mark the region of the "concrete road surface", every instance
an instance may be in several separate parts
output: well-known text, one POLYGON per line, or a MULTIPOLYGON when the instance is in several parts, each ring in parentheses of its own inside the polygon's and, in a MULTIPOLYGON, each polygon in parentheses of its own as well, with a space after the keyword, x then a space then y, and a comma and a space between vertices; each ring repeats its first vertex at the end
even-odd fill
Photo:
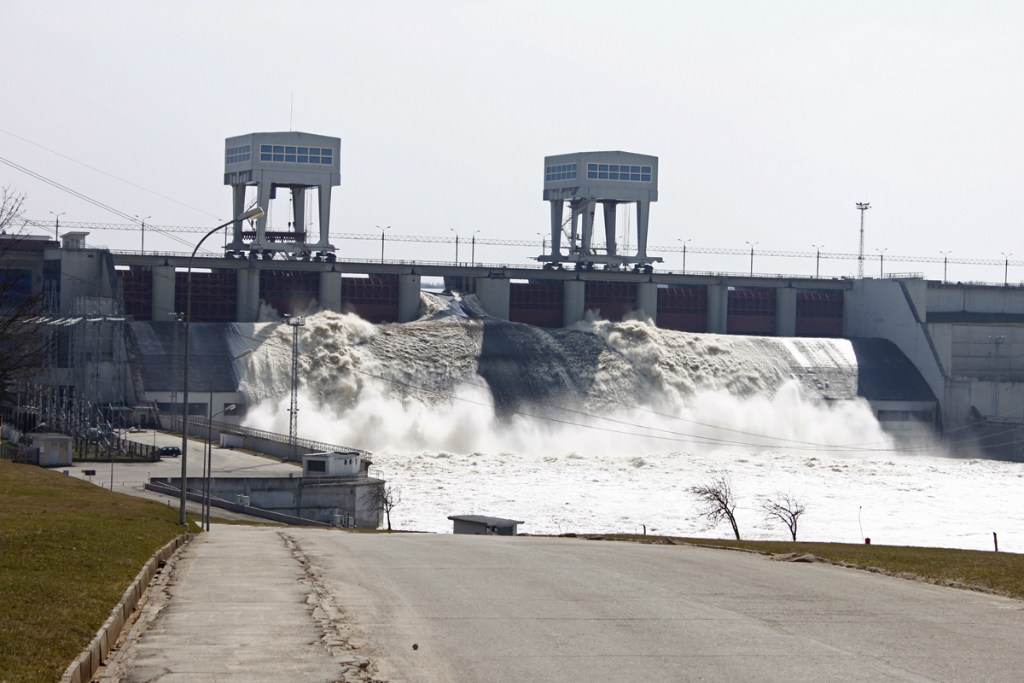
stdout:
MULTIPOLYGON (((76 461, 73 467, 67 468, 70 476, 85 479, 105 488, 110 488, 114 491, 177 505, 176 499, 144 490, 143 484, 153 477, 181 477, 181 462, 179 457, 168 457, 156 462, 120 463, 76 461), (85 477, 84 470, 95 470, 97 474, 93 477, 85 477)), ((213 476, 218 477, 286 477, 290 474, 300 475, 302 469, 295 464, 279 462, 275 459, 257 456, 249 453, 218 447, 216 443, 211 455, 213 476)), ((125 438, 149 445, 181 447, 181 435, 155 431, 146 431, 138 433, 127 433, 125 438)), ((204 442, 190 439, 187 461, 187 472, 189 477, 201 477, 203 472, 204 442)), ((262 521, 258 518, 214 508, 211 516, 227 519, 262 521)), ((188 502, 188 511, 198 514, 201 506, 197 503, 188 502)))
POLYGON ((555 538, 349 533, 337 530, 218 527, 190 549, 185 570, 172 588, 170 604, 136 646, 147 655, 137 659, 130 681, 221 680, 367 680, 353 662, 366 656, 376 679, 430 683, 737 681, 1020 681, 1024 667, 1024 602, 823 565, 776 562, 759 555, 685 546, 662 546, 555 538), (331 650, 311 636, 326 631, 331 650))

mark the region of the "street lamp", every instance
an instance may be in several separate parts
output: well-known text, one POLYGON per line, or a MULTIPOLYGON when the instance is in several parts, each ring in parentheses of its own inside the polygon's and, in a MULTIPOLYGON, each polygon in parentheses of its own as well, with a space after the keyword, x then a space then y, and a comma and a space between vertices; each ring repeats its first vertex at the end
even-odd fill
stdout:
MULTIPOLYGON (((209 514, 210 482, 212 475, 212 420, 217 416, 212 413, 214 386, 217 376, 236 361, 253 354, 253 350, 249 349, 244 352, 232 358, 215 371, 211 377, 209 394, 208 411, 209 418, 208 422, 207 445, 204 461, 203 475, 204 481, 204 518, 207 532, 209 530, 209 514)), ((235 403, 223 410, 218 415, 236 408, 235 403)))
POLYGON ((472 265, 475 265, 475 235, 482 230, 476 230, 472 235, 471 261, 472 265))
POLYGON ((948 254, 953 253, 950 251, 940 251, 938 252, 944 256, 944 270, 943 283, 947 283, 947 274, 948 254))
POLYGON ((181 467, 181 479, 179 517, 179 523, 183 526, 187 526, 186 511, 188 428, 188 397, 189 353, 190 349, 189 338, 191 311, 191 275, 194 258, 199 248, 205 240, 220 230, 228 226, 241 221, 256 219, 264 215, 264 211, 261 207, 257 206, 224 223, 211 230, 201 238, 191 253, 187 271, 186 288, 185 333, 184 348, 183 393, 181 467))
POLYGON ((391 227, 390 225, 382 228, 381 226, 377 225, 376 227, 381 230, 381 262, 383 265, 385 258, 384 254, 385 252, 385 231, 391 227))
POLYGON ((1008 286, 1008 263, 1009 257, 1013 255, 1012 253, 1001 252, 1005 259, 1004 264, 1004 286, 1008 286))
POLYGON ((55 213, 51 211, 49 213, 55 216, 55 239, 59 242, 59 217, 66 214, 66 212, 55 213))
POLYGON ((542 237, 542 256, 546 251, 546 243, 547 235, 544 233, 536 232, 537 235, 542 237))
POLYGON ((683 264, 682 271, 684 275, 686 272, 686 262, 687 244, 691 239, 682 240, 681 238, 677 238, 677 242, 678 241, 682 242, 683 246, 683 264))
POLYGON ((884 253, 889 248, 880 249, 876 248, 876 251, 878 251, 880 256, 880 279, 884 278, 884 253))
POLYGON ((148 216, 144 218, 141 218, 137 215, 134 217, 140 221, 141 229, 141 250, 144 255, 144 245, 145 225, 145 221, 152 217, 148 216))
POLYGON ((459 260, 458 262, 459 240, 459 235, 458 231, 453 228, 450 228, 450 231, 454 232, 456 237, 455 238, 455 264, 457 267, 459 260))
POLYGON ((816 278, 820 278, 820 249, 824 247, 824 244, 820 245, 816 245, 812 244, 812 245, 816 250, 816 278))
POLYGON ((750 253, 750 272, 751 278, 753 275, 754 251, 754 247, 760 242, 751 242, 747 241, 746 244, 750 245, 751 250, 750 253))

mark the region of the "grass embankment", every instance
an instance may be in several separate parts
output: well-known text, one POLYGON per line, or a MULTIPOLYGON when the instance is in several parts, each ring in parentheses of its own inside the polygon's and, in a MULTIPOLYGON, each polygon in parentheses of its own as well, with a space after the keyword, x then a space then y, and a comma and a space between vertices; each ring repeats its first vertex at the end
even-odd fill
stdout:
POLYGON ((689 538, 668 538, 628 534, 603 535, 605 539, 644 542, 680 542, 695 545, 744 549, 772 555, 809 554, 831 562, 866 568, 875 568, 891 574, 940 584, 978 587, 1024 598, 1024 554, 920 547, 801 542, 720 540, 689 538))
POLYGON ((0 460, 0 682, 57 682, 64 670, 94 636, 135 576, 153 553, 183 531, 178 523, 178 510, 159 503, 109 491, 58 472, 0 460))

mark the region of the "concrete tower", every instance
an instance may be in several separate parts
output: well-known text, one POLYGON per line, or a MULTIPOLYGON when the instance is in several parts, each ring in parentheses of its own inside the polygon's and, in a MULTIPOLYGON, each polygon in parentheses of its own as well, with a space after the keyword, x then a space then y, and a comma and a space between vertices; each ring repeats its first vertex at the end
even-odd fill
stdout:
POLYGON ((292 230, 268 232, 266 228, 267 215, 258 219, 255 232, 244 232, 242 223, 234 224, 231 240, 225 250, 228 255, 245 255, 273 258, 279 252, 292 259, 316 252, 316 257, 333 261, 335 248, 329 243, 330 209, 332 187, 340 185, 339 157, 341 139, 299 132, 279 132, 275 133, 255 133, 226 139, 224 184, 233 187, 233 215, 240 215, 245 209, 246 186, 257 186, 257 204, 267 210, 279 187, 291 189, 293 204, 292 230), (318 210, 318 238, 310 239, 305 222, 306 190, 317 188, 318 210))
POLYGON ((574 263, 577 267, 592 268, 597 263, 613 268, 632 263, 638 269, 663 260, 659 257, 650 257, 646 254, 650 203, 658 199, 658 157, 618 151, 606 151, 568 154, 545 157, 543 199, 551 204, 551 253, 539 256, 538 261, 549 264, 574 263), (616 206, 621 203, 636 203, 637 251, 634 256, 619 254, 616 239, 616 206), (592 245, 594 217, 598 202, 603 206, 606 248, 600 254, 592 245), (561 248, 565 202, 571 211, 568 255, 562 255, 561 248))

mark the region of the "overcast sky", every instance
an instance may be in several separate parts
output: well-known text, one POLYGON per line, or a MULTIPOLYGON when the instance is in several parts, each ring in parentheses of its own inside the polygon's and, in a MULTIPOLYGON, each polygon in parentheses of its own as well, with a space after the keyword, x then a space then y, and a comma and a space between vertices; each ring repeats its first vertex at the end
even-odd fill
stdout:
MULTIPOLYGON (((0 0, 1 156, 131 215, 150 216, 152 223, 209 226, 230 217, 230 190, 222 184, 224 138, 248 132, 282 130, 292 129, 341 137, 341 186, 334 189, 332 232, 370 232, 384 224, 397 234, 451 236, 449 229, 490 238, 532 239, 548 228, 548 208, 541 198, 544 155, 616 148, 660 158, 660 200, 652 207, 650 244, 741 248, 758 241, 757 249, 857 251, 859 217, 854 202, 869 200, 867 253, 886 247, 890 254, 1000 258, 1003 251, 1024 259, 1024 3, 968 2, 493 2, 203 2, 115 3, 0 0), (192 209, 133 187, 36 146, 44 147, 189 205, 192 209)), ((115 222, 124 220, 0 164, 0 184, 26 192, 30 218, 115 222)), ((451 259, 450 247, 388 244, 392 257, 451 259)), ((744 257, 688 256, 690 269, 745 270, 744 257)), ((765 258, 754 266, 758 271, 813 273, 814 261, 765 258)), ((541 247, 532 251, 478 246, 478 261, 522 261, 541 247)), ((89 241, 117 248, 138 248, 138 234, 94 231, 89 241)), ((1001 268, 950 267, 950 279, 1002 280, 1001 268)), ((373 243, 337 242, 341 256, 380 255, 373 243)), ((183 245, 147 233, 147 247, 183 250, 183 245)), ((829 274, 853 273, 853 262, 824 262, 829 274)), ((894 270, 920 270, 941 278, 941 266, 898 265, 894 270)), ((287 206, 279 199, 273 222, 282 226, 287 206)), ((680 255, 670 254, 665 265, 679 269, 680 255)), ((1024 267, 1015 268, 1009 279, 1024 281, 1024 267)))

